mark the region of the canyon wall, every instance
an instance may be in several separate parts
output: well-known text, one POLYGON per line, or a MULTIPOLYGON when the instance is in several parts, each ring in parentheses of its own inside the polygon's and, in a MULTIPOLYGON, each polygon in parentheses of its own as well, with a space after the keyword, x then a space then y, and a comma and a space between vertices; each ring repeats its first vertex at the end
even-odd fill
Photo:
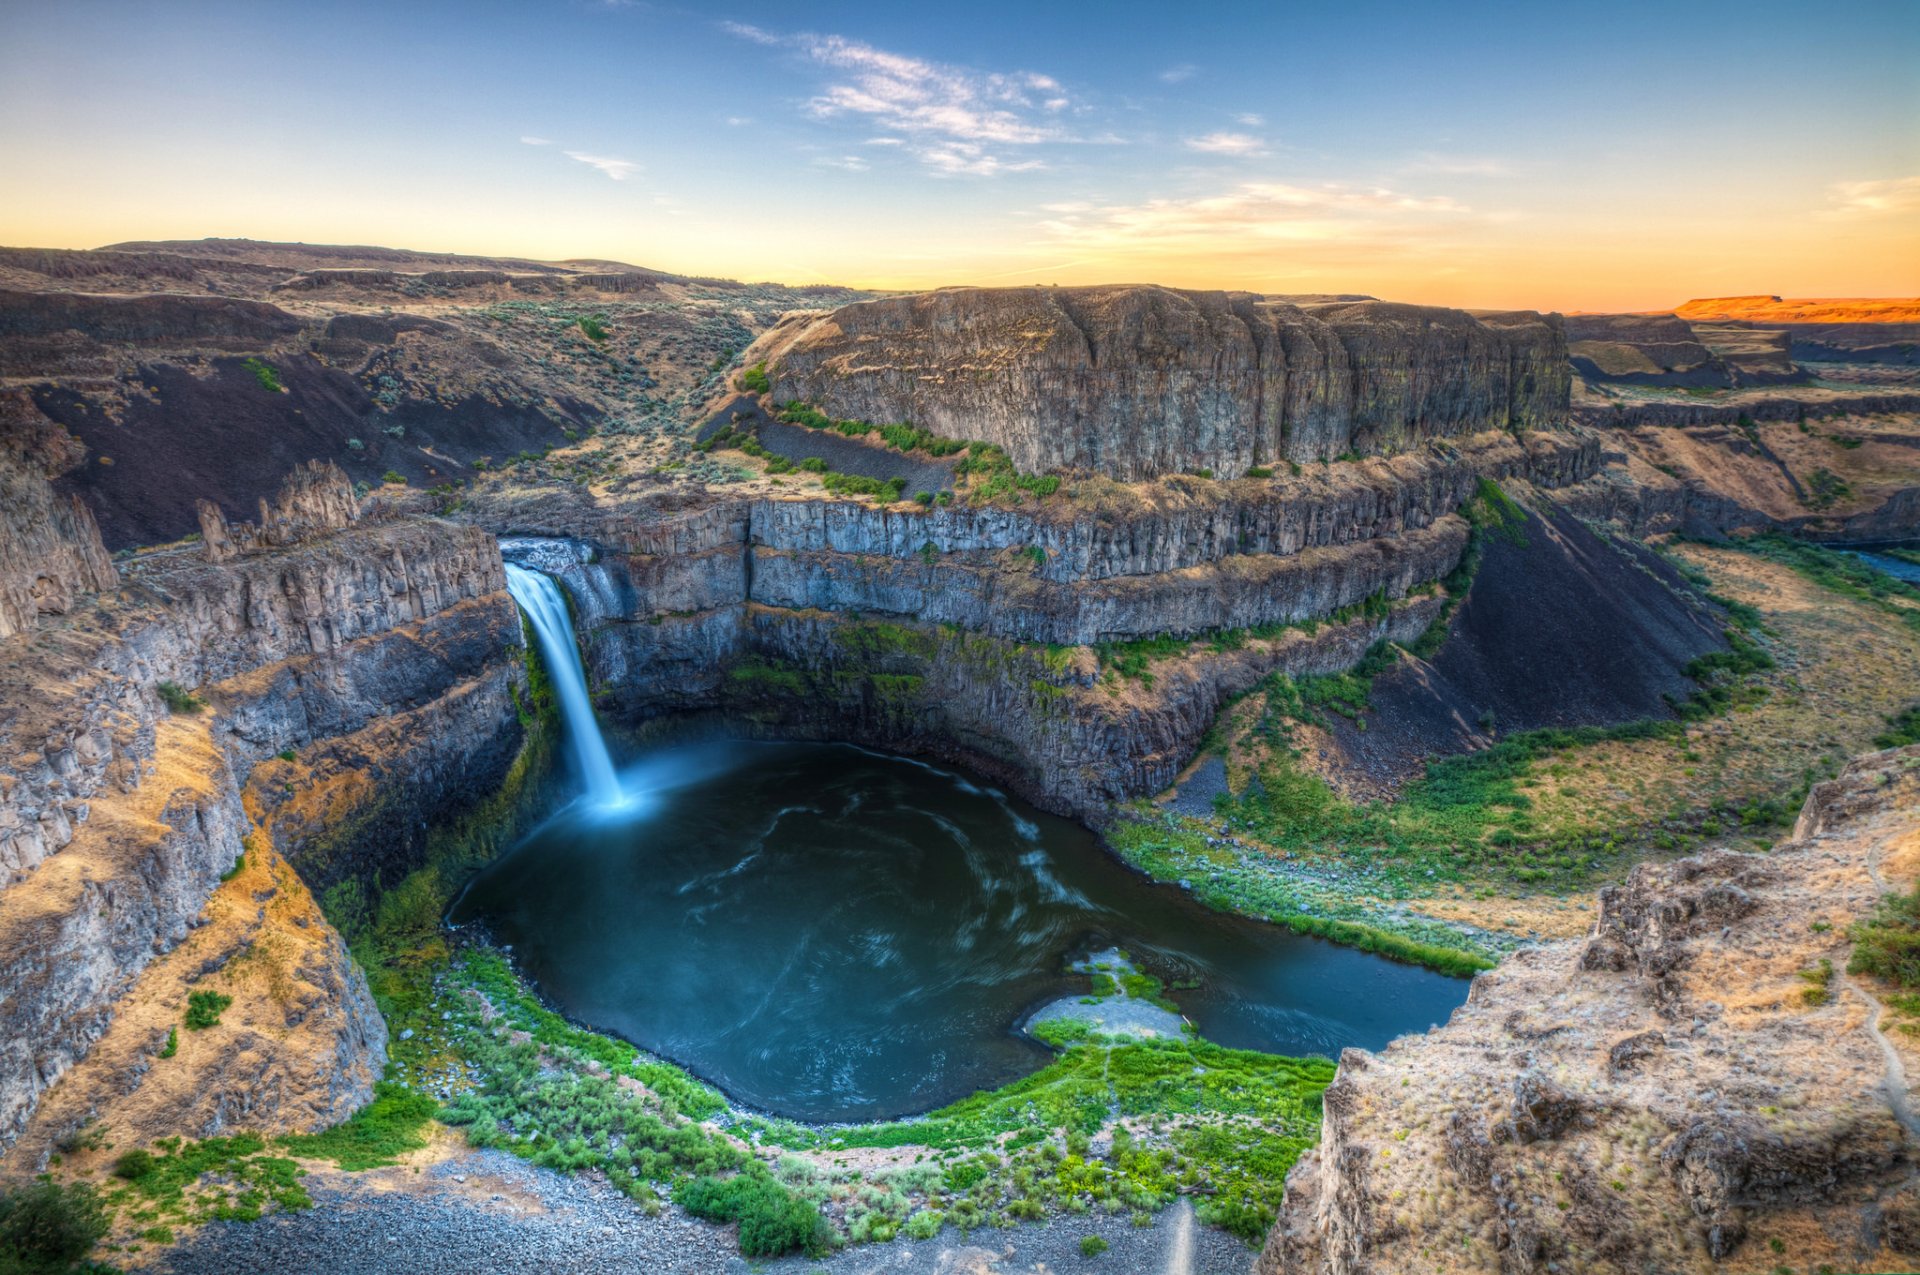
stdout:
POLYGON ((1636 867, 1626 884, 1605 889, 1591 935, 1518 953, 1476 979, 1468 1001, 1445 1026, 1373 1054, 1349 1048, 1326 1095, 1322 1142, 1289 1173, 1285 1203, 1258 1267, 1262 1275, 1351 1275, 1436 1269, 1504 1272, 1726 1269, 1914 1269, 1920 1254, 1920 1206, 1907 1139, 1918 1132, 1909 1086, 1911 1042, 1881 1033, 1884 987, 1847 973, 1849 922, 1868 913, 1885 890, 1909 886, 1920 846, 1920 746, 1866 756, 1811 793, 1791 839, 1765 855, 1728 852, 1636 867))
POLYGON ((864 302, 787 322, 756 344, 746 359, 767 363, 775 401, 803 400, 841 418, 911 422, 952 438, 977 439, 1003 446, 1021 470, 1090 472, 1125 481, 1203 469, 1227 478, 1257 467, 1403 449, 1425 440, 1503 429, 1547 429, 1564 421, 1571 375, 1558 316, 1467 312, 1369 301, 1289 301, 1244 293, 1192 292, 1147 286, 956 289, 864 302))
POLYGON ((634 725, 705 712, 753 733, 850 738, 973 764, 1048 809, 1100 820, 1112 802, 1163 789, 1190 757, 1221 703, 1273 672, 1322 673, 1347 668, 1379 639, 1412 640, 1440 609, 1437 582, 1459 563, 1470 533, 1457 511, 1488 477, 1553 491, 1591 480, 1601 458, 1592 436, 1489 433, 1390 458, 1332 464, 1291 477, 1229 483, 1187 478, 1012 506, 880 504, 851 499, 754 497, 678 507, 532 491, 474 503, 469 515, 500 533, 560 537, 584 548, 540 563, 561 575, 575 601, 586 664, 603 713, 634 725), (1122 679, 1103 668, 1091 645, 1167 636, 1194 637, 1239 632, 1157 665, 1151 679, 1122 679))
MULTIPOLYGON (((44 1095, 105 1034, 147 966, 205 923, 208 903, 243 858, 284 859, 321 885, 346 870, 403 869, 424 843, 426 824, 496 786, 518 744, 519 628, 492 537, 477 529, 423 520, 361 522, 337 472, 310 476, 275 506, 282 514, 324 508, 326 525, 242 555, 187 547, 129 560, 121 588, 77 599, 69 611, 9 637, 0 676, 0 1080, 0 1146, 20 1138, 44 1095)), ((363 1103, 378 1072, 385 1034, 338 939, 311 950, 303 982, 326 990, 313 1005, 337 1063, 304 1074, 328 1076, 325 1101, 259 1113, 268 1122, 330 1123, 363 1103)), ((253 1034, 250 1048, 204 1059, 211 1084, 231 1065, 257 1076, 280 1034, 253 1034)), ((105 1087, 138 1088, 165 1036, 138 1047, 105 1087)), ((42 1157, 63 1131, 44 1128, 32 1141, 42 1157)), ((292 899, 305 884, 285 877, 272 889, 292 899)), ((78 1123, 91 1112, 67 1103, 60 1118, 78 1123)), ((233 942, 253 945, 246 925, 235 925, 233 942)), ((231 1111, 207 1109, 205 1121, 226 1120, 231 1111)))

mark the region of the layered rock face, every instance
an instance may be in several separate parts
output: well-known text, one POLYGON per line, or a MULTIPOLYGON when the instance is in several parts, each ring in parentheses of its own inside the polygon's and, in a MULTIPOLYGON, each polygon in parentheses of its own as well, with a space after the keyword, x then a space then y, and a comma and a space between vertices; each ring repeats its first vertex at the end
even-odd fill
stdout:
MULTIPOLYGON (((423 520, 365 522, 331 495, 318 502, 336 526, 216 564, 192 548, 135 559, 122 589, 77 600, 69 615, 10 638, 0 684, 0 864, 0 1145, 18 1138, 45 1092, 101 1039, 146 967, 204 923, 203 909, 250 839, 259 859, 279 855, 324 884, 339 856, 403 869, 424 840, 426 823, 498 784, 518 741, 519 628, 493 540, 480 530, 423 520), (165 682, 182 710, 170 712, 159 690, 165 682)), ((248 1054, 265 1074, 327 1078, 320 1096, 286 1097, 285 1120, 322 1123, 343 1116, 368 1095, 385 1037, 364 1011, 367 993, 336 937, 294 967, 290 979, 324 991, 321 1041, 302 1045, 337 1060, 319 1068, 248 1054)), ((312 474, 275 503, 282 512, 308 508, 312 474)), ((108 1090, 143 1071, 129 1064, 87 1085, 108 1090)), ((173 1131, 206 1133, 233 1112, 205 1107, 200 1124, 173 1131)), ((61 1119, 85 1119, 84 1104, 60 1107, 61 1119)), ((236 924, 231 941, 251 945, 246 924, 236 924)), ((270 1055, 282 1033, 255 1042, 270 1055)))
POLYGON ((77 461, 77 449, 58 432, 34 430, 34 414, 18 390, 0 395, 0 640, 33 628, 41 617, 65 615, 78 597, 115 586, 118 578, 93 517, 77 497, 56 493, 48 481, 77 461))
POLYGON ((1798 1269, 1907 1270, 1920 1258, 1920 1192, 1913 1187, 1912 1139, 1920 1135, 1908 1087, 1909 1045, 1880 1033, 1880 989, 1846 974, 1849 921, 1868 912, 1885 889, 1906 889, 1920 842, 1920 746, 1864 757, 1810 795, 1792 839, 1765 856, 1727 852, 1636 868, 1626 884, 1606 890, 1590 937, 1521 952, 1476 980, 1467 1004, 1443 1027, 1372 1054, 1348 1049, 1326 1098, 1323 1140, 1289 1174, 1287 1198, 1258 1268, 1268 1275, 1357 1275, 1362 1272, 1773 1269, 1784 1256, 1798 1269))
POLYGON ((1543 429, 1564 419, 1570 382, 1559 319, 1531 314, 1485 314, 1366 301, 1291 302, 1244 293, 1187 292, 1148 286, 957 289, 865 302, 784 324, 748 353, 768 364, 775 400, 803 400, 843 418, 910 422, 951 437, 983 440, 1004 447, 1023 471, 1087 471, 1127 481, 1198 469, 1235 477, 1250 467, 1404 448, 1418 441, 1495 429, 1543 429))
POLYGON ((974 764, 1050 810, 1101 819, 1111 802, 1164 788, 1186 761, 1223 700, 1273 672, 1326 673, 1351 666, 1375 640, 1414 638, 1439 608, 1433 585, 1459 562, 1469 531, 1455 511, 1487 476, 1558 488, 1588 479, 1600 459, 1591 437, 1490 434, 1414 454, 1326 467, 1298 477, 1234 484, 1182 478, 1084 503, 1063 499, 1010 507, 875 505, 854 500, 748 499, 671 510, 558 496, 475 503, 473 515, 498 532, 566 537, 593 547, 559 572, 575 599, 589 674, 611 716, 638 724, 690 712, 720 713, 737 729, 855 739, 974 764), (1192 635, 1296 625, 1295 629, 1165 666, 1151 684, 1105 681, 1092 653, 1062 649, 1164 635, 1192 635), (1373 600, 1369 613, 1326 625, 1328 616, 1373 600))

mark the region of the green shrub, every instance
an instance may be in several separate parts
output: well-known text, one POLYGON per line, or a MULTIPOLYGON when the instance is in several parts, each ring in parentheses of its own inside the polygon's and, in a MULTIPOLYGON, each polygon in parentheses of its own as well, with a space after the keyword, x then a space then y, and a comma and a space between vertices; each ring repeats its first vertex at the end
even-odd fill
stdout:
POLYGON ((582 316, 578 321, 578 325, 583 334, 597 343, 602 343, 609 339, 610 333, 600 320, 591 316, 582 316))
POLYGON ((1920 704, 1917 704, 1888 719, 1888 730, 1876 736, 1873 742, 1876 749, 1890 749, 1920 742, 1920 704))
POLYGON ((165 1059, 174 1057, 178 1050, 178 1027, 170 1027, 166 1042, 159 1054, 160 1058, 165 1059))
POLYGON ((1849 973, 1873 975, 1904 987, 1920 986, 1920 886, 1906 895, 1889 894, 1882 897, 1873 914, 1850 926, 1849 935, 1855 946, 1848 965, 1849 973))
POLYGON ((112 1170, 114 1176, 131 1181, 142 1179, 151 1173, 155 1166, 155 1160, 151 1153, 143 1149, 136 1148, 127 1152, 118 1158, 112 1170))
POLYGON ((1098 1256, 1108 1251, 1109 1247, 1108 1242, 1098 1235, 1087 1235, 1080 1240, 1079 1247, 1082 1256, 1090 1258, 1098 1256))
POLYGON ((404 485, 408 482, 407 478, 396 470, 390 469, 383 474, 383 482, 390 484, 404 485))
POLYGON ((94 1188, 81 1182, 67 1187, 46 1179, 0 1194, 0 1269, 9 1275, 66 1272, 81 1263, 93 1246, 107 1234, 109 1224, 104 1207, 94 1188))
POLYGON ((257 358, 247 358, 242 365, 256 380, 263 390, 276 393, 283 392, 284 388, 280 380, 276 369, 272 365, 257 358))
POLYGON ((204 1030, 219 1025, 221 1013, 232 1004, 232 997, 208 990, 200 990, 190 994, 183 1024, 190 1030, 204 1030))
POLYGON ((1246 477, 1253 479, 1267 479, 1273 477, 1274 471, 1271 467, 1261 466, 1252 466, 1246 472, 1246 477))
POLYGON ((172 681, 161 681, 156 685, 156 690, 169 710, 173 714, 186 715, 200 713, 206 704, 172 681))
POLYGON ((243 852, 229 868, 220 875, 220 881, 224 883, 231 880, 245 869, 246 857, 243 852))
POLYGON ((742 372, 739 379, 741 388, 751 393, 762 394, 770 392, 771 386, 765 363, 761 362, 742 372))
POLYGON ((815 1206, 772 1178, 764 1168, 757 1164, 726 1179, 706 1175, 689 1180, 674 1192, 674 1200, 693 1215, 710 1221, 739 1224, 739 1248, 746 1257, 770 1257, 801 1250, 817 1255, 825 1251, 829 1242, 827 1224, 815 1206))

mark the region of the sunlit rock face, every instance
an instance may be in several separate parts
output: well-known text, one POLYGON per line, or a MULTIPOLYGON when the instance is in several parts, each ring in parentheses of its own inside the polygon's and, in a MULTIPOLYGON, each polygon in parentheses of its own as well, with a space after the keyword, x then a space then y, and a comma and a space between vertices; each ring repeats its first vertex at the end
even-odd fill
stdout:
POLYGON ((1488 430, 1548 427, 1564 419, 1570 391, 1565 342, 1559 319, 1528 312, 1488 314, 1360 300, 1294 302, 1247 293, 1179 291, 1150 285, 1063 288, 952 289, 861 303, 783 327, 763 344, 776 400, 803 400, 843 418, 912 422, 943 434, 998 443, 1024 471, 1088 471, 1130 481, 1196 469, 1235 477, 1253 466, 1387 452, 1424 440, 1488 430))
POLYGON ((1290 1170, 1285 1202, 1256 1270, 1262 1275, 1355 1275, 1435 1269, 1427 1256, 1448 1247, 1502 1272, 1773 1269, 1777 1236, 1792 1235, 1802 1269, 1914 1270, 1920 1206, 1907 1149, 1911 1116, 1898 1046, 1881 1037, 1873 983, 1841 973, 1839 935, 1881 897, 1880 865, 1910 854, 1920 832, 1920 746, 1865 755, 1811 791, 1791 837, 1763 855, 1722 851, 1635 867, 1625 883, 1603 889, 1590 935, 1528 950, 1476 978, 1467 1002, 1445 1026, 1374 1053, 1347 1049, 1326 1097, 1322 1141, 1290 1170))

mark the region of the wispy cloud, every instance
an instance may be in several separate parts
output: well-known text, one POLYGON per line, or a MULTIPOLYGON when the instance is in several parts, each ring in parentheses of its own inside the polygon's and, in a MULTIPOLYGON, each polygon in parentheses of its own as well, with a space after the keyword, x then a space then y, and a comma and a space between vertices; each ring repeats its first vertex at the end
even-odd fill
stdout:
POLYGON ((1253 135, 1223 131, 1186 139, 1184 144, 1188 149, 1203 153, 1232 156, 1255 156, 1267 154, 1266 142, 1253 135))
POLYGON ((569 158, 593 168, 615 181, 625 181, 641 170, 641 165, 636 162, 618 158, 603 156, 572 150, 562 152, 569 158))
POLYGON ((1060 214, 1039 224, 1052 237, 1081 249, 1256 249, 1277 244, 1364 238, 1381 241, 1420 237, 1430 232, 1421 228, 1458 220, 1472 211, 1449 196, 1420 196, 1378 187, 1362 188, 1336 184, 1310 186, 1250 181, 1219 195, 1182 199, 1157 199, 1135 204, 1103 205, 1060 214))
POLYGON ((1035 171, 1046 168, 1040 159, 1004 160, 976 144, 956 141, 925 147, 919 153, 919 158, 938 174, 991 176, 1003 173, 1035 171))
POLYGON ((1510 171, 1506 163, 1496 157, 1451 154, 1435 152, 1421 152, 1403 170, 1410 173, 1475 176, 1494 176, 1503 175, 1510 171))
POLYGON ((1828 219, 1858 219, 1920 212, 1920 175, 1903 178, 1841 182, 1833 184, 1828 190, 1829 206, 1818 215, 1828 219))
POLYGON ((865 172, 871 167, 866 159, 852 155, 844 156, 820 157, 814 161, 817 165, 836 168, 852 172, 865 172))
POLYGON ((726 124, 731 127, 741 127, 749 125, 753 123, 752 118, 743 116, 731 116, 726 118, 726 124))
POLYGON ((1178 84, 1190 79, 1197 73, 1198 69, 1195 65, 1188 63, 1182 63, 1167 68, 1158 73, 1158 78, 1163 82, 1169 84, 1178 84))
POLYGON ((1266 120, 1261 114, 1250 112, 1236 114, 1233 118, 1236 122, 1245 127, 1256 128, 1264 126, 1266 120))
POLYGON ((1073 140, 1060 119, 1074 104, 1071 94, 1053 77, 1030 71, 986 72, 891 52, 837 35, 779 35, 740 23, 722 23, 723 30, 754 43, 789 47, 830 72, 828 82, 804 106, 808 114, 821 121, 852 120, 886 129, 887 135, 868 144, 905 146, 936 175, 989 175, 1030 170, 1045 166, 1039 159, 1009 159, 989 148, 1023 147, 1073 140))
POLYGON ((521 143, 531 146, 541 147, 555 145, 552 139, 535 136, 524 135, 519 138, 521 143))
POLYGON ((780 37, 754 25, 732 21, 722 21, 719 25, 723 31, 735 36, 756 43, 768 46, 778 45, 781 41, 780 37))

